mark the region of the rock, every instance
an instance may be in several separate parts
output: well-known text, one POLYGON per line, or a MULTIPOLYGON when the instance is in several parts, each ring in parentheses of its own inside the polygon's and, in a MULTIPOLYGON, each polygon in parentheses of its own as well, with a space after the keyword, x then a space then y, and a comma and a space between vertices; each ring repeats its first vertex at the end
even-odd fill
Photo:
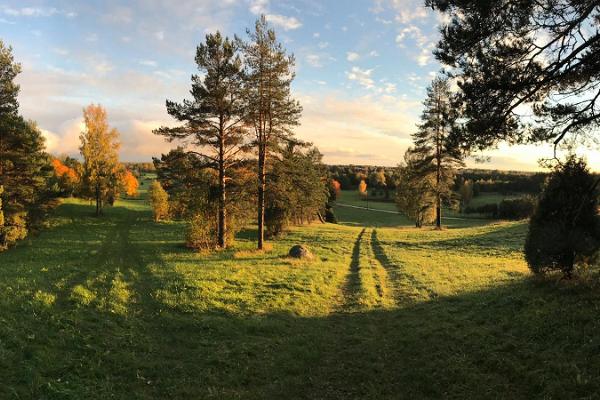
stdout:
POLYGON ((293 258, 304 259, 312 259, 313 255, 310 250, 306 246, 302 245, 294 245, 290 250, 288 254, 289 256, 293 258))

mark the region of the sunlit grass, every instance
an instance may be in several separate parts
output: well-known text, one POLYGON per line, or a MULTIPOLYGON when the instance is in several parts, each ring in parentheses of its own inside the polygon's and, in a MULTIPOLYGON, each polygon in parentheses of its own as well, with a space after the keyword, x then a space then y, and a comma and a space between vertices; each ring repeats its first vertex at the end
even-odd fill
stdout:
POLYGON ((594 290, 531 279, 521 253, 526 227, 524 223, 500 223, 438 231, 428 228, 361 226, 362 210, 347 215, 348 225, 317 224, 296 228, 280 240, 269 242, 269 251, 256 252, 252 229, 244 230, 231 250, 197 254, 184 247, 185 222, 153 223, 143 198, 121 201, 99 218, 93 217, 93 206, 79 200, 67 200, 57 209, 50 228, 0 256, 0 398, 94 399, 219 398, 582 398, 599 391, 600 360, 593 356, 600 345, 599 296, 594 290), (301 243, 309 246, 316 256, 311 262, 287 258, 290 246, 301 243))

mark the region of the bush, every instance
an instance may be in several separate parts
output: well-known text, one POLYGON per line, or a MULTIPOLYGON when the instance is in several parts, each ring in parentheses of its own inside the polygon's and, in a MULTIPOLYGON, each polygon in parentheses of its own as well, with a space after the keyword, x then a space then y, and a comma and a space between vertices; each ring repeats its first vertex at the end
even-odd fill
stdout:
POLYGON ((217 220, 214 215, 210 215, 210 213, 200 213, 192 217, 186 235, 186 243, 187 247, 198 250, 207 250, 216 248, 217 244, 217 220))
POLYGON ((329 223, 332 223, 337 224, 338 222, 334 212, 333 209, 330 204, 327 204, 326 206, 325 217, 325 221, 329 223))
POLYGON ((150 190, 150 197, 154 220, 158 222, 169 218, 169 210, 168 195, 161 185, 159 181, 153 181, 150 190))
POLYGON ((532 216, 536 205, 536 199, 532 196, 527 196, 515 199, 508 199, 502 200, 498 206, 498 217, 502 219, 516 220, 528 218, 532 216))
POLYGON ((0 227, 0 250, 4 250, 18 241, 24 239, 27 235, 28 231, 27 226, 27 212, 17 212, 4 217, 4 225, 0 227))
POLYGON ((474 207, 466 207, 464 211, 465 213, 470 214, 476 213, 477 214, 482 214, 488 217, 493 218, 498 218, 498 204, 494 203, 489 203, 480 206, 474 207))
POLYGON ((289 224, 289 217, 286 209, 275 205, 270 205, 265 208, 265 234, 268 239, 272 239, 281 236, 284 232, 289 224))
MULTIPOLYGON (((204 208, 196 211, 196 213, 191 219, 186 234, 186 246, 196 250, 213 250, 218 248, 218 216, 216 207, 207 204, 204 208)), ((236 234, 240 229, 243 224, 243 218, 239 215, 228 215, 227 222, 226 243, 232 243, 236 234)))
POLYGON ((566 163, 557 167, 552 173, 542 193, 537 207, 531 219, 525 245, 525 258, 531 270, 535 273, 542 273, 553 270, 561 270, 567 278, 571 276, 575 262, 581 257, 591 256, 597 249, 600 244, 600 232, 598 228, 596 183, 589 171, 585 162, 572 156, 568 159, 566 163))

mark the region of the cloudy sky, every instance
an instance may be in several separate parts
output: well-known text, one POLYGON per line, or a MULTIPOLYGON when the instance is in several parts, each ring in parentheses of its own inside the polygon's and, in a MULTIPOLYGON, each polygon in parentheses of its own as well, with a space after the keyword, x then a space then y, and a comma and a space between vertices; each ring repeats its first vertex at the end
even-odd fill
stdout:
MULTIPOLYGON (((438 26, 444 20, 422 5, 422 0, 215 0, 50 1, 4 0, 0 6, 0 39, 13 47, 16 59, 24 66, 19 78, 21 111, 25 117, 36 120, 46 136, 49 150, 55 153, 77 154, 82 108, 91 102, 100 103, 107 108, 111 124, 121 131, 123 146, 121 155, 124 160, 145 161, 168 150, 170 145, 152 134, 152 128, 174 123, 165 112, 164 99, 180 100, 188 96, 191 74, 195 72, 194 49, 207 32, 218 30, 226 34, 243 36, 260 14, 265 14, 287 49, 296 55, 297 75, 293 91, 304 107, 302 124, 297 131, 298 136, 317 145, 324 154, 326 163, 396 165, 408 146, 420 113, 426 86, 440 68, 431 53, 438 38, 438 26)), ((502 147, 489 153, 492 162, 470 165, 485 168, 537 170, 537 160, 552 153, 548 147, 502 147)), ((589 154, 590 162, 597 159, 595 152, 589 154)))

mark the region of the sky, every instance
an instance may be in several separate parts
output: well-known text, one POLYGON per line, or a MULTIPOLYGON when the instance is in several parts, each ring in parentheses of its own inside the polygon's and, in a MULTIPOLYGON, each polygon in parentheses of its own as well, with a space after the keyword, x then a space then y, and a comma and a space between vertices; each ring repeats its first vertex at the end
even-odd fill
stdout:
MULTIPOLYGON (((189 97, 190 76, 198 71, 194 62, 195 50, 206 34, 220 30, 224 35, 246 37, 246 32, 261 14, 265 14, 285 48, 296 57, 296 78, 293 84, 293 94, 301 103, 304 109, 297 136, 318 146, 327 164, 397 165, 411 142, 410 136, 416 129, 426 88, 441 67, 432 55, 444 17, 423 6, 423 0, 214 0, 51 1, 3 0, 0 6, 0 39, 12 46, 16 60, 22 64, 23 72, 19 77, 21 114, 37 122, 45 137, 48 150, 54 154, 77 155, 82 124, 82 108, 91 103, 100 103, 107 109, 110 124, 121 132, 121 158, 126 161, 148 161, 175 146, 152 134, 158 126, 176 124, 165 111, 165 99, 180 101, 189 97)), ((467 162, 470 167, 521 170, 539 170, 538 160, 553 155, 550 146, 501 146, 486 153, 491 159, 485 163, 467 162)), ((599 152, 589 151, 587 157, 592 164, 600 163, 599 152)))

